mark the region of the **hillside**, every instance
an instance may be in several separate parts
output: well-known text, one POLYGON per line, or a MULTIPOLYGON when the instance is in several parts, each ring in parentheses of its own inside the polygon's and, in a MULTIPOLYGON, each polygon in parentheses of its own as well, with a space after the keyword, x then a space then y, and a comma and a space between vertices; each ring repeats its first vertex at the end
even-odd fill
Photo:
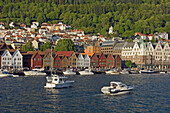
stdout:
POLYGON ((24 22, 28 25, 30 25, 32 21, 37 21, 41 23, 44 22, 53 23, 57 23, 58 21, 62 21, 67 24, 75 28, 84 30, 86 34, 87 33, 94 34, 99 33, 104 34, 108 34, 108 30, 110 26, 113 26, 114 31, 116 31, 124 37, 128 37, 132 36, 136 32, 140 32, 146 34, 157 32, 169 32, 170 26, 170 4, 169 0, 0 0, 0 21, 5 22, 7 27, 10 21, 17 22, 24 22))

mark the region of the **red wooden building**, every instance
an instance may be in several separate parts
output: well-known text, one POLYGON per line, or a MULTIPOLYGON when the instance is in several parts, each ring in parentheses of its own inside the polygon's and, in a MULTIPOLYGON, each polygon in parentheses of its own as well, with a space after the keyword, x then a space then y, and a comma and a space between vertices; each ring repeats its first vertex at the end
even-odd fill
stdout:
POLYGON ((54 58, 54 66, 53 67, 57 69, 60 68, 61 68, 61 59, 59 55, 56 55, 54 58))
POLYGON ((122 61, 120 56, 118 55, 116 56, 115 57, 115 67, 117 68, 121 68, 122 64, 122 61))
POLYGON ((43 68, 43 59, 39 53, 39 52, 36 51, 32 56, 31 59, 31 69, 39 68, 43 68))
POLYGON ((90 66, 93 68, 98 68, 99 66, 99 55, 96 55, 95 52, 91 58, 90 66))
POLYGON ((109 56, 108 54, 107 60, 106 67, 110 69, 114 68, 115 66, 115 60, 114 56, 110 54, 109 56))
POLYGON ((99 58, 99 67, 105 69, 106 67, 107 55, 105 55, 102 53, 99 58))

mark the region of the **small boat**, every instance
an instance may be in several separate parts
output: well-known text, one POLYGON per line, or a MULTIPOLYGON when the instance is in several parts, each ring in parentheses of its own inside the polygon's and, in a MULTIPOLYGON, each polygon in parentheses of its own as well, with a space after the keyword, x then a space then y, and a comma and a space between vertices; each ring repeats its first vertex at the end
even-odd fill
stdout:
POLYGON ((140 70, 139 73, 142 74, 150 74, 157 73, 157 71, 151 70, 140 70))
POLYGON ((168 72, 166 71, 160 71, 160 74, 166 74, 168 72))
POLYGON ((9 74, 5 74, 1 73, 0 76, 0 78, 11 76, 9 74))
POLYGON ((74 72, 70 69, 67 70, 62 73, 65 75, 76 75, 76 72, 74 72))
POLYGON ((6 71, 0 70, 0 78, 5 77, 9 77, 13 75, 14 74, 7 72, 9 71, 4 70, 6 71))
POLYGON ((121 73, 119 72, 113 72, 109 74, 113 75, 117 75, 121 73))
POLYGON ((134 88, 130 86, 128 86, 120 82, 116 82, 112 81, 111 83, 110 81, 110 86, 105 86, 101 88, 101 92, 105 93, 103 94, 115 95, 126 94, 132 92, 130 91, 134 89, 134 88))
POLYGON ((45 86, 43 87, 48 88, 64 88, 71 87, 74 82, 75 81, 70 81, 66 80, 67 78, 68 77, 60 76, 59 76, 55 74, 55 75, 50 76, 52 77, 46 77, 47 82, 45 86))
POLYGON ((42 70, 38 69, 34 69, 29 71, 24 71, 24 73, 26 76, 30 76, 31 74, 31 76, 36 75, 42 75, 46 76, 47 74, 42 70))
POLYGON ((138 74, 139 72, 135 70, 130 70, 130 74, 138 74))
POLYGON ((119 73, 122 74, 129 74, 129 71, 125 70, 123 70, 119 73))
POLYGON ((19 77, 19 75, 12 75, 12 77, 19 77))
POLYGON ((94 75, 94 73, 90 70, 92 69, 86 69, 83 71, 79 71, 80 75, 94 75))
POLYGON ((109 69, 111 70, 106 70, 105 72, 106 74, 110 74, 116 71, 114 70, 116 69, 109 69))

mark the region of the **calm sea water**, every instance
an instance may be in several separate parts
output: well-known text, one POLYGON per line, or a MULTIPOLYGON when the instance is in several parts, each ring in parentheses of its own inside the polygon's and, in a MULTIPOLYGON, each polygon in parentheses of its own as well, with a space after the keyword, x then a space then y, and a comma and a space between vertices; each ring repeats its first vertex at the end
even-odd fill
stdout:
POLYGON ((104 75, 100 74, 102 75, 86 76, 77 75, 73 76, 69 76, 69 80, 74 80, 75 82, 72 88, 58 89, 43 89, 46 81, 45 76, 34 76, 14 78, 10 77, 0 78, 0 112, 3 113, 13 112, 22 113, 40 112, 43 113, 45 112, 50 113, 69 112, 74 113, 82 112, 91 113, 98 113, 117 112, 115 113, 141 112, 145 113, 148 112, 165 113, 170 112, 170 74, 162 75, 157 74, 153 75, 104 75), (110 96, 102 94, 100 90, 102 86, 108 86, 110 81, 120 81, 128 85, 135 87, 134 93, 118 96, 110 96))

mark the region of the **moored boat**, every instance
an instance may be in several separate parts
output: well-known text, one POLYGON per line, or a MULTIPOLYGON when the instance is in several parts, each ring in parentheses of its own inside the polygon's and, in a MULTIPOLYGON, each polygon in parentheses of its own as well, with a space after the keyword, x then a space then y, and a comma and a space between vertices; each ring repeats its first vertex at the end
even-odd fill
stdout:
POLYGON ((142 74, 150 74, 157 73, 157 71, 151 70, 140 70, 139 73, 142 74))
POLYGON ((129 71, 125 70, 123 70, 119 73, 122 74, 129 74, 129 71))
POLYGON ((90 70, 92 69, 86 69, 83 71, 79 71, 80 75, 94 75, 94 73, 90 70))
POLYGON ((106 74, 110 74, 116 71, 114 70, 116 69, 110 69, 105 71, 106 74))
POLYGON ((67 70, 62 73, 65 75, 76 75, 76 72, 75 72, 70 69, 67 70))
POLYGON ((39 75, 43 75, 46 76, 47 74, 42 70, 33 69, 33 70, 28 71, 24 71, 24 74, 27 76, 39 75))

